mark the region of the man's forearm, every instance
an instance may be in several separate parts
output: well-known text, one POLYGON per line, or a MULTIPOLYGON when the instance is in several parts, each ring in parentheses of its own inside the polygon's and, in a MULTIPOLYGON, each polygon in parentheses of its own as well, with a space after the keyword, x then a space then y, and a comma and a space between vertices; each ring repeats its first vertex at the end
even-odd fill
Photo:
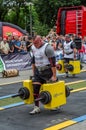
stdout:
POLYGON ((57 78, 56 77, 56 67, 52 67, 51 70, 52 68, 53 77, 57 78))
POLYGON ((32 68, 33 74, 34 76, 35 68, 35 64, 32 64, 32 68))

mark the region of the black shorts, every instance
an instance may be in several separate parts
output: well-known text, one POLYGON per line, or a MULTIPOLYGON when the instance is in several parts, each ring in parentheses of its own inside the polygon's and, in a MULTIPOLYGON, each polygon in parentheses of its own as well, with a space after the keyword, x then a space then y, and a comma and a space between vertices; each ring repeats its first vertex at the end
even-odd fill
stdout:
POLYGON ((72 60, 73 62, 73 59, 71 58, 64 58, 64 63, 70 63, 68 62, 72 60))
POLYGON ((38 69, 35 69, 35 72, 33 80, 32 81, 34 82, 38 82, 42 84, 47 82, 45 81, 47 81, 51 78, 53 74, 51 68, 49 68, 47 69, 42 71, 38 71, 38 69))

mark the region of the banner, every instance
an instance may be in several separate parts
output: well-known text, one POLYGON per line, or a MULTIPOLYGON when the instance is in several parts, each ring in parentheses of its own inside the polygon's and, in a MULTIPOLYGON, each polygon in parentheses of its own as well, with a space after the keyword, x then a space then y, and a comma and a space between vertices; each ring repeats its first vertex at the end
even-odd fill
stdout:
MULTIPOLYGON (((29 52, 26 54, 17 53, 13 53, 6 55, 1 55, 0 58, 0 72, 2 72, 4 70, 10 69, 25 70, 31 69, 31 57, 29 52)), ((56 60, 58 63, 58 60, 62 58, 62 51, 55 51, 56 60)))
POLYGON ((1 73, 4 69, 3 63, 2 62, 0 57, 0 71, 1 73))
POLYGON ((31 67, 31 57, 29 53, 25 54, 16 53, 12 53, 12 54, 5 55, 1 55, 1 61, 3 61, 3 66, 5 67, 3 67, 5 70, 10 69, 25 70, 32 68, 31 67))

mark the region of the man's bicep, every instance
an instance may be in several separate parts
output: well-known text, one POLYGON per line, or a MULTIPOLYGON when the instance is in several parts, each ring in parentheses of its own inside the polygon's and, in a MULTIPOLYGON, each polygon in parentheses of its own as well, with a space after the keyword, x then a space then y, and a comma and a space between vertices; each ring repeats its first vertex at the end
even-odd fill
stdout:
POLYGON ((76 44, 73 42, 71 45, 71 47, 72 49, 76 48, 76 44))
POLYGON ((45 53, 48 58, 56 56, 55 55, 54 50, 52 46, 50 45, 48 45, 45 50, 45 53))

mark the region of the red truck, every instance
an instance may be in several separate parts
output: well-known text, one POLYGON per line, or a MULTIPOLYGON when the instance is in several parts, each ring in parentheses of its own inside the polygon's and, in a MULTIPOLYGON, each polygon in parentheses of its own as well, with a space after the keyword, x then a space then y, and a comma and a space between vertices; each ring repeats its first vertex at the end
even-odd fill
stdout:
POLYGON ((57 34, 60 34, 58 35, 63 34, 61 35, 70 34, 76 34, 83 37, 86 36, 86 7, 82 6, 75 6, 71 7, 63 7, 59 8, 57 16, 56 29, 57 34))

